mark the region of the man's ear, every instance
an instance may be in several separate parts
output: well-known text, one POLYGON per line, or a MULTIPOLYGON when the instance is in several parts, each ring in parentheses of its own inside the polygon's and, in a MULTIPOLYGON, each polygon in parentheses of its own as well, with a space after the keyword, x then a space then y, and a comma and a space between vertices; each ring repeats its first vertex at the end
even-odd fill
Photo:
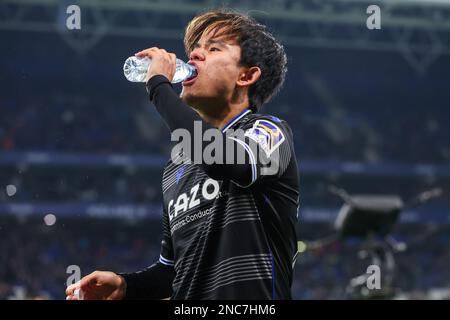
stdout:
POLYGON ((248 87, 255 83, 261 76, 261 69, 258 67, 254 66, 252 67, 243 69, 236 83, 238 87, 248 87))

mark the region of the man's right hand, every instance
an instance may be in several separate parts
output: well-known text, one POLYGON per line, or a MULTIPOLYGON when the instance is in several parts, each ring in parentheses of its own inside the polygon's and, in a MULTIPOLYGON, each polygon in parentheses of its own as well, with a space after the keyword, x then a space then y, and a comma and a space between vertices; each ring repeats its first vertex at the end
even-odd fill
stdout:
POLYGON ((80 299, 87 300, 119 300, 125 298, 126 286, 125 279, 121 276, 109 271, 96 271, 84 277, 78 282, 66 288, 67 300, 79 300, 74 291, 79 288, 80 295, 80 299))

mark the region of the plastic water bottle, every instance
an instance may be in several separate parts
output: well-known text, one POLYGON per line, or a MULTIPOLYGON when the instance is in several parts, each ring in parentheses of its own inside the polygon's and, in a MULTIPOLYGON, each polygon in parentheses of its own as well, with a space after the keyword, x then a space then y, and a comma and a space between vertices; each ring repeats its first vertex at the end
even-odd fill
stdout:
MULTIPOLYGON (((125 77, 132 82, 145 82, 145 78, 147 73, 148 68, 151 62, 151 59, 147 57, 143 58, 139 58, 134 56, 130 56, 125 62, 123 68, 125 77)), ((196 68, 194 66, 190 65, 179 59, 176 59, 176 70, 173 78, 171 82, 176 83, 181 82, 194 76, 197 74, 196 68)))

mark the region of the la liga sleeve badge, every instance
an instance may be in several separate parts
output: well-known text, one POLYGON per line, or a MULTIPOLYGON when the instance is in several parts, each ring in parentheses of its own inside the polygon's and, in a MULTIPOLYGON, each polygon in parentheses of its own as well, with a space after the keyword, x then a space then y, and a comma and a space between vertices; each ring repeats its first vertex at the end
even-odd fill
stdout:
POLYGON ((282 143, 285 139, 285 135, 279 127, 273 123, 267 120, 257 120, 252 127, 245 132, 245 136, 251 139, 256 142, 265 153, 268 158, 282 143))

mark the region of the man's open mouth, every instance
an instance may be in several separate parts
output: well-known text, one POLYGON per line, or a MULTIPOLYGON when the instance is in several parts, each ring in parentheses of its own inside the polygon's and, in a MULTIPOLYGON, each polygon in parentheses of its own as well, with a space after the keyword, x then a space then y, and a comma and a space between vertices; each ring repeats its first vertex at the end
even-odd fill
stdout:
POLYGON ((198 74, 195 74, 195 75, 189 78, 182 82, 183 87, 184 86, 193 84, 198 76, 198 74))

